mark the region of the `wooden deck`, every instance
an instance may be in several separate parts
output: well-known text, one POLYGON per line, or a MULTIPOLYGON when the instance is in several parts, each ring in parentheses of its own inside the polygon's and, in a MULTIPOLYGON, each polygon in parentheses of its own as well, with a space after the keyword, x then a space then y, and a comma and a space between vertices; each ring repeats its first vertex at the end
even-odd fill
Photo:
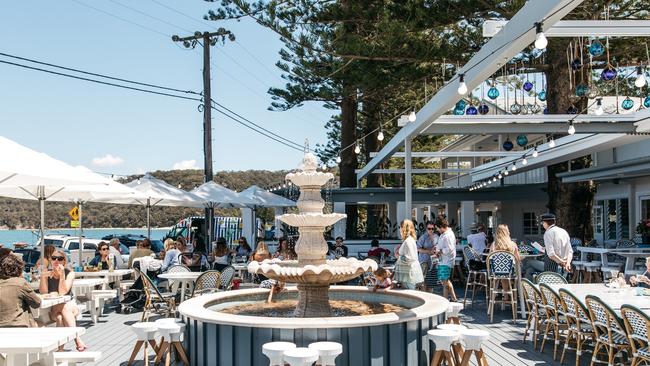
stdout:
MULTIPOLYGON (((525 321, 521 318, 513 325, 510 309, 506 307, 505 311, 495 310, 494 322, 490 324, 486 312, 486 303, 480 300, 472 308, 469 303, 468 308, 462 312, 461 322, 471 328, 483 329, 489 331, 491 336, 488 344, 484 347, 490 366, 501 365, 505 366, 544 365, 559 365, 559 356, 562 344, 558 349, 558 361, 553 361, 552 356, 553 343, 548 342, 544 353, 533 350, 531 341, 522 344, 525 321)), ((87 327, 87 332, 83 338, 90 350, 102 352, 102 359, 96 364, 105 366, 126 365, 136 339, 133 333, 130 329, 130 325, 140 320, 141 313, 125 315, 108 311, 106 315, 100 319, 100 323, 94 325, 87 321, 82 321, 79 325, 87 327)), ((575 365, 574 352, 567 351, 565 365, 575 365)), ((591 358, 591 354, 586 353, 582 355, 581 365, 587 365, 591 358)), ((135 365, 144 365, 141 352, 135 365)))

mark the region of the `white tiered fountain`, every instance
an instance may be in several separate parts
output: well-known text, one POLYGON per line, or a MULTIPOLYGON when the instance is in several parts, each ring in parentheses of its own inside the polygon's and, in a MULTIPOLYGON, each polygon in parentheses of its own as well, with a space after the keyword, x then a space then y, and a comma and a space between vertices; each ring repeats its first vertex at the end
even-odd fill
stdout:
POLYGON ((321 196, 321 187, 334 178, 333 174, 317 171, 317 160, 312 153, 306 152, 303 159, 301 172, 287 174, 285 179, 300 187, 300 196, 297 202, 300 214, 285 214, 277 218, 291 226, 298 227, 300 235, 295 248, 298 257, 297 261, 264 260, 263 262, 251 262, 248 267, 249 272, 260 274, 272 279, 287 283, 296 283, 299 293, 299 299, 294 316, 299 317, 320 317, 331 316, 331 309, 329 303, 329 284, 343 282, 357 277, 366 271, 377 269, 377 264, 374 260, 368 259, 360 261, 355 258, 342 258, 335 260, 326 260, 328 246, 323 235, 324 229, 342 219, 347 218, 345 214, 336 213, 324 214, 323 210, 325 203, 321 196))

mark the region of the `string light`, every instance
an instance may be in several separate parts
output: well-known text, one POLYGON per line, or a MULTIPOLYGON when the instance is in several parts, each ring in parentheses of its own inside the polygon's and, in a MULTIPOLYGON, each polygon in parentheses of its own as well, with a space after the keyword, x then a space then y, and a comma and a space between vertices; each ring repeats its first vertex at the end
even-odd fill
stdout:
POLYGON ((532 154, 533 159, 534 158, 537 158, 539 154, 536 145, 532 154))
POLYGON ((517 170, 517 168, 516 163, 513 163, 511 167, 511 169, 513 172, 517 170))
POLYGON ((463 95, 463 96, 468 93, 468 88, 464 80, 464 74, 460 74, 459 77, 459 86, 457 90, 458 94, 463 95))
POLYGON ((525 156, 524 156, 521 163, 523 164, 521 165, 527 165, 528 163, 528 162, 525 156))
POLYGON ((503 173, 506 177, 507 176, 509 175, 509 172, 507 168, 506 168, 503 173))
POLYGON ((574 135, 576 131, 572 120, 571 122, 570 120, 568 129, 567 131, 569 135, 574 135))
POLYGON ((503 178, 503 174, 500 172, 499 171, 498 178, 498 179, 502 179, 503 178))
POLYGON ((361 150, 360 149, 360 145, 359 147, 358 142, 355 146, 354 150, 355 154, 359 154, 361 150))
POLYGON ((537 22, 536 24, 535 22, 536 33, 535 48, 540 49, 538 50, 543 50, 547 47, 548 43, 548 41, 543 31, 543 23, 539 22, 537 22))
POLYGON ((411 122, 415 122, 417 118, 415 111, 414 110, 409 114, 408 119, 411 122))
POLYGON ((557 145, 556 144, 553 138, 551 136, 551 138, 548 144, 549 148, 553 148, 557 145))
POLYGON ((635 86, 639 88, 641 88, 645 86, 646 84, 646 79, 644 75, 643 68, 642 66, 638 66, 637 69, 637 77, 635 81, 635 86))
POLYGON ((377 136, 378 141, 383 141, 384 139, 384 135, 382 130, 380 128, 380 130, 377 136))
POLYGON ((598 117, 599 116, 603 115, 604 111, 602 104, 602 98, 597 98, 597 107, 595 111, 595 113, 598 117))
POLYGON ((337 164, 341 163, 341 157, 339 156, 336 157, 336 162, 337 164))

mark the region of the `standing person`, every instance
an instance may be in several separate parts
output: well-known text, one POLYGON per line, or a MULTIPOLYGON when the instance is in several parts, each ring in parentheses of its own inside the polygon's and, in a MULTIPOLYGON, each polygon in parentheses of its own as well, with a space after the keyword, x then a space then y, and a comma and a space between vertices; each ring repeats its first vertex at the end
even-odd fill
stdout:
POLYGON ((343 257, 348 257, 348 248, 347 246, 343 244, 344 240, 341 236, 340 236, 335 239, 335 255, 337 259, 343 257))
MULTIPOLYGON (((132 250, 129 257, 128 268, 132 268, 134 260, 139 258, 151 256, 153 252, 150 247, 150 241, 146 240, 141 241, 136 241, 136 249, 132 250)), ((172 239, 167 239, 164 243, 168 243, 167 241, 172 239)), ((165 249, 167 251, 167 244, 165 249)))
MULTIPOLYGON (((571 263, 573 255, 573 250, 570 243, 570 237, 567 231, 557 226, 556 225, 556 218, 554 214, 546 213, 541 216, 542 225, 545 230, 544 237, 544 251, 548 258, 558 264, 558 270, 562 270, 568 273, 571 271, 571 263)), ((542 272, 545 270, 544 261, 536 260, 527 259, 524 266, 527 279, 532 277, 533 272, 542 272)))
POLYGON ((41 299, 23 277, 24 264, 23 260, 16 256, 11 254, 0 255, 0 327, 35 327, 38 326, 30 311, 30 308, 38 308, 41 303, 41 299))
POLYGON ((128 268, 125 264, 123 259, 121 255, 122 255, 121 251, 120 240, 117 238, 112 238, 109 243, 109 254, 113 254, 115 262, 114 264, 114 268, 119 269, 128 268))
POLYGON ((476 233, 467 236, 467 241, 478 254, 484 253, 487 247, 487 241, 488 243, 485 226, 482 224, 478 224, 476 233))
POLYGON ((395 266, 394 279, 400 284, 402 288, 414 290, 417 284, 422 283, 424 280, 422 269, 419 263, 416 240, 416 232, 412 221, 407 219, 403 221, 400 227, 400 233, 403 240, 398 252, 399 256, 395 266))
MULTIPOLYGON (((57 293, 62 296, 71 294, 75 273, 66 268, 67 262, 66 254, 61 250, 55 250, 51 257, 53 270, 44 271, 41 275, 39 289, 40 294, 57 293)), ((76 327, 76 318, 79 314, 79 310, 73 300, 62 304, 54 305, 50 311, 50 318, 55 321, 58 327, 76 327)), ((81 352, 86 349, 86 345, 81 341, 80 337, 76 336, 75 341, 77 351, 81 352)), ((105 247, 105 252, 108 253, 108 244, 104 242, 105 247)), ((61 345, 59 350, 63 350, 63 345, 61 345)))
MULTIPOLYGON (((435 233, 435 226, 433 222, 427 220, 426 225, 426 231, 417 241, 417 245, 418 259, 424 276, 426 276, 432 265, 431 255, 436 251, 434 249, 440 237, 435 233)), ((432 292, 433 283, 425 283, 425 290, 428 292, 432 292)))
POLYGON ((455 302, 457 299, 453 286, 450 279, 452 269, 455 263, 456 251, 456 239, 453 230, 450 228, 447 220, 443 218, 438 218, 435 224, 440 234, 436 247, 436 252, 439 258, 438 271, 438 278, 441 282, 443 287, 443 297, 448 298, 455 302))
POLYGON ((109 263, 109 245, 103 241, 98 244, 98 252, 94 258, 90 261, 89 265, 95 267, 100 267, 101 270, 107 270, 110 268, 109 263))

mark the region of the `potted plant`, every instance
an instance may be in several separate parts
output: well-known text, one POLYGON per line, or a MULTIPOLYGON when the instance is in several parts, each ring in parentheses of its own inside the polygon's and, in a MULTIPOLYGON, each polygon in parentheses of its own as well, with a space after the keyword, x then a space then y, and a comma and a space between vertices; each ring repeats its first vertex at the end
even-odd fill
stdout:
POLYGON ((650 219, 642 219, 637 225, 636 230, 637 234, 641 235, 642 237, 642 242, 645 244, 650 244, 650 219))

